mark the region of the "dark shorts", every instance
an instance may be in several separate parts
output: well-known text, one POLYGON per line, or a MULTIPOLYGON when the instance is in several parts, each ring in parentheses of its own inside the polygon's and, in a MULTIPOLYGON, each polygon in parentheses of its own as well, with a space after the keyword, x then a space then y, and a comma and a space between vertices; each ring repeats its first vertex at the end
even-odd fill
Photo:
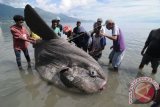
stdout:
POLYGON ((142 59, 141 64, 144 65, 148 65, 149 63, 150 61, 151 63, 151 65, 153 69, 157 69, 160 63, 160 59, 150 57, 149 55, 145 54, 142 59))

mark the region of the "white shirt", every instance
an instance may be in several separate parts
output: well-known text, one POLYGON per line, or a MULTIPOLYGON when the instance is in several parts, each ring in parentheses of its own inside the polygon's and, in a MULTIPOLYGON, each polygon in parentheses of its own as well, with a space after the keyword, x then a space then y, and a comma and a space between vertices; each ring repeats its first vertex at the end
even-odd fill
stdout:
POLYGON ((119 29, 120 28, 116 25, 115 24, 112 30, 112 35, 119 35, 120 34, 119 29))

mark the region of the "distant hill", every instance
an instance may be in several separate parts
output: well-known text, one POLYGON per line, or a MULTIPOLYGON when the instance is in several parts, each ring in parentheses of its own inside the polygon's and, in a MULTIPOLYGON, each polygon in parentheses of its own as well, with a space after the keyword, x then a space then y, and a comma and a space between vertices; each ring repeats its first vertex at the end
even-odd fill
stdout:
POLYGON ((23 9, 17 8, 13 8, 13 7, 2 4, 0 4, 0 20, 7 20, 12 19, 12 17, 16 14, 24 15, 23 14, 23 9))
MULTIPOLYGON (((24 15, 24 9, 22 8, 16 8, 3 4, 0 3, 0 20, 12 20, 12 17, 16 14, 24 15)), ((58 16, 61 18, 61 22, 75 22, 80 19, 76 18, 70 17, 69 16, 62 14, 54 14, 50 12, 48 12, 39 8, 35 8, 35 9, 44 20, 48 22, 49 21, 50 21, 58 16)), ((86 22, 90 22, 90 20, 82 20, 80 21, 86 22)))

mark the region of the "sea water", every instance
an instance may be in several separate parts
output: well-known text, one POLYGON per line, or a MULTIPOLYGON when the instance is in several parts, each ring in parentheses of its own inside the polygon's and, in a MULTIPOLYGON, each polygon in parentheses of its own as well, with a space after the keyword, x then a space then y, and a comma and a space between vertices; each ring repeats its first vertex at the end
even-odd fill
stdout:
MULTIPOLYGON (((160 83, 160 77, 159 79, 160 74, 159 72, 155 75, 151 75, 151 69, 150 65, 146 66, 143 71, 139 72, 138 67, 140 63, 142 57, 140 53, 148 36, 150 31, 159 27, 159 25, 155 23, 118 23, 118 25, 124 33, 127 49, 126 48, 124 59, 118 72, 113 72, 108 69, 108 57, 111 50, 109 48, 113 45, 111 41, 107 39, 107 45, 99 62, 102 67, 107 75, 108 73, 108 83, 106 89, 100 93, 89 95, 81 94, 77 94, 62 90, 52 85, 49 85, 40 78, 38 74, 34 69, 34 54, 33 49, 31 44, 29 47, 29 53, 31 57, 32 61, 32 65, 33 71, 32 73, 27 71, 27 64, 25 59, 23 53, 21 54, 22 60, 22 64, 26 72, 20 72, 17 67, 16 60, 13 49, 12 35, 11 34, 9 28, 13 23, 9 21, 1 22, 0 29, 0 107, 149 107, 151 104, 135 105, 136 104, 128 105, 129 99, 129 90, 130 82, 136 78, 140 76, 147 76, 151 77, 160 83)), ((88 32, 92 29, 93 23, 81 23, 88 32)), ((77 23, 66 23, 74 28, 77 23)), ((111 34, 111 31, 106 30, 106 34, 111 34)))

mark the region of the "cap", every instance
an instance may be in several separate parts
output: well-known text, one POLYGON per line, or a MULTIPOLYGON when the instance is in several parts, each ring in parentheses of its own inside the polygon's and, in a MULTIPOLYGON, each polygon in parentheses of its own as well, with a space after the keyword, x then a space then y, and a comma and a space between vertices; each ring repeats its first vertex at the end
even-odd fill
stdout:
POLYGON ((57 17, 56 20, 60 20, 60 17, 57 17))
POLYGON ((14 21, 16 22, 20 21, 24 21, 24 17, 20 15, 15 15, 13 18, 14 21))
POLYGON ((103 22, 102 18, 98 18, 97 21, 98 23, 98 21, 103 22))
POLYGON ((71 31, 72 33, 72 27, 67 25, 66 24, 63 28, 63 32, 67 33, 67 32, 71 31))

